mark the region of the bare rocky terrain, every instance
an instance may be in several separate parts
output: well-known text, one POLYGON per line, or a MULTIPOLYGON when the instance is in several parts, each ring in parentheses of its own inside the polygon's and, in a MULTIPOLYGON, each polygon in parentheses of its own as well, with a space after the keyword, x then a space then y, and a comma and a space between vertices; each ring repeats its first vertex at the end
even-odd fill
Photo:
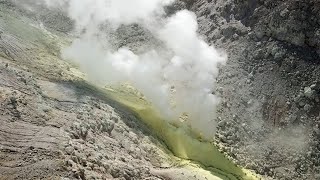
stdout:
POLYGON ((174 160, 167 154, 165 146, 149 132, 144 125, 140 123, 134 113, 105 97, 103 93, 83 81, 76 82, 64 81, 57 82, 43 77, 37 77, 5 59, 1 59, 1 98, 0 179, 105 179, 183 179, 187 178, 198 179, 203 179, 211 176, 205 176, 192 171, 192 166, 186 166, 180 165, 179 160, 174 160))
MULTIPOLYGON (((205 179, 216 178, 209 175, 199 174, 199 165, 181 164, 181 160, 173 157, 166 147, 139 119, 135 114, 125 107, 107 97, 104 92, 83 80, 83 74, 70 64, 60 59, 60 48, 69 43, 72 22, 60 11, 49 11, 45 9, 35 14, 8 0, 0 0, 0 132, 0 179, 194 179, 205 179)), ((215 93, 222 97, 218 110, 218 130, 215 139, 220 146, 220 150, 237 164, 253 170, 267 179, 320 179, 320 118, 319 114, 320 84, 319 80, 320 70, 320 2, 316 0, 182 0, 167 8, 168 14, 180 9, 186 8, 195 12, 198 18, 199 32, 206 41, 227 51, 229 56, 227 64, 221 68, 215 93)), ((114 45, 120 47, 124 45, 135 47, 155 45, 151 37, 138 26, 121 27, 116 35, 121 40, 114 45)))
MULTIPOLYGON (((83 80, 83 74, 71 65, 60 58, 60 48, 69 42, 68 27, 59 24, 55 27, 57 17, 66 17, 58 11, 50 13, 45 9, 35 14, 10 1, 0 1, 0 122, 0 179, 6 180, 11 179, 138 179, 154 180, 167 179, 220 179, 206 170, 202 169, 200 165, 174 157, 163 142, 156 137, 138 118, 136 114, 126 107, 108 97, 103 90, 94 86, 83 80)), ((72 22, 67 22, 67 26, 72 27, 72 22)))
POLYGON ((216 93, 223 97, 218 111, 219 131, 216 135, 217 139, 227 147, 221 148, 238 163, 255 170, 260 174, 265 174, 278 179, 320 179, 320 174, 319 108, 320 38, 320 2, 316 0, 269 0, 265 1, 253 0, 230 0, 226 1, 214 0, 196 0, 176 3, 176 8, 189 8, 198 15, 199 31, 208 42, 226 50, 229 56, 227 65, 221 68, 216 93))

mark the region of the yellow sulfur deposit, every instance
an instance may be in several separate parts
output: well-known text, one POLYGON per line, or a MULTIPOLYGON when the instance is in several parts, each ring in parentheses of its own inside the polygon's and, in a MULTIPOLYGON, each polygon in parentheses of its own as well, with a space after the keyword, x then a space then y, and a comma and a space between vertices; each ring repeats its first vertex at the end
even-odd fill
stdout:
POLYGON ((235 164, 224 156, 213 143, 204 141, 196 136, 186 127, 182 125, 173 125, 160 117, 160 116, 149 103, 129 88, 121 87, 121 90, 115 89, 107 89, 107 93, 115 100, 131 109, 139 115, 140 119, 154 131, 165 143, 175 156, 187 160, 197 162, 201 164, 211 171, 212 174, 222 179, 226 179, 237 180, 237 179, 250 180, 260 179, 259 177, 250 171, 235 165, 235 164))

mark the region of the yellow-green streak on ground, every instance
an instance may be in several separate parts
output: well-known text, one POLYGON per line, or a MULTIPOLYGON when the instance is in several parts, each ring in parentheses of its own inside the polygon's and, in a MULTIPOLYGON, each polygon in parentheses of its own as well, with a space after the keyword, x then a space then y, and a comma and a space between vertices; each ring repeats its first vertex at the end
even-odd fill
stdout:
POLYGON ((207 167, 214 175, 219 177, 223 179, 227 179, 236 180, 236 179, 251 180, 260 179, 258 176, 248 170, 247 170, 236 165, 225 157, 222 153, 218 151, 217 147, 213 144, 209 142, 201 141, 193 137, 189 131, 184 128, 171 125, 168 121, 161 119, 159 114, 153 109, 151 105, 134 93, 127 89, 122 87, 121 90, 113 90, 109 89, 107 92, 112 98, 128 107, 137 113, 140 117, 143 122, 153 129, 158 136, 163 140, 171 151, 177 156, 183 159, 186 159, 198 162, 203 165, 207 167))

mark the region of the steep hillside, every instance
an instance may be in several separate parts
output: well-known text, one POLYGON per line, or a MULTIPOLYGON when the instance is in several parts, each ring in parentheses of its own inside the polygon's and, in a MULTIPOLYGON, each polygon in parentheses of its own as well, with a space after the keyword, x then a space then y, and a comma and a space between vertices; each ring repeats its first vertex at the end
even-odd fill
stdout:
POLYGON ((221 68, 216 93, 223 97, 219 111, 219 132, 216 136, 227 148, 222 149, 237 162, 247 167, 254 169, 261 174, 266 174, 277 179, 318 179, 320 171, 319 166, 320 149, 319 134, 319 104, 320 86, 319 78, 320 68, 319 64, 320 56, 320 2, 316 0, 307 1, 271 0, 266 1, 252 0, 245 1, 237 0, 222 1, 218 0, 198 0, 196 1, 183 1, 176 4, 176 8, 188 8, 194 11, 198 16, 200 32, 207 41, 227 50, 229 57, 227 65, 221 68))
POLYGON ((37 11, 27 10, 19 4, 15 4, 10 1, 0 1, 0 123, 0 179, 140 179, 219 179, 224 178, 226 174, 222 173, 214 175, 214 170, 207 170, 197 163, 175 157, 149 127, 143 124, 136 112, 110 98, 107 94, 108 90, 93 85, 84 80, 85 75, 74 66, 60 59, 60 49, 69 44, 72 36, 67 34, 72 26, 72 22, 60 11, 50 11, 42 6, 33 6, 37 11))

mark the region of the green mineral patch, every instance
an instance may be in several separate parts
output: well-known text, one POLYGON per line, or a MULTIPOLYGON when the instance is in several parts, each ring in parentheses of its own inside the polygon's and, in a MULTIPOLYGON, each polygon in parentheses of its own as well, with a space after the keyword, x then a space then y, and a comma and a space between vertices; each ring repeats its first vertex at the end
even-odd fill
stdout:
POLYGON ((215 144, 211 142, 205 141, 197 136, 187 127, 182 124, 173 124, 169 121, 162 118, 152 106, 152 105, 130 89, 123 86, 114 89, 110 88, 106 89, 108 95, 118 102, 128 107, 140 116, 140 119, 155 132, 157 136, 161 138, 172 152, 176 156, 183 159, 193 161, 199 163, 207 168, 214 175, 223 179, 238 180, 236 179, 251 180, 260 179, 259 177, 250 171, 236 165, 223 154, 220 152, 215 144))

